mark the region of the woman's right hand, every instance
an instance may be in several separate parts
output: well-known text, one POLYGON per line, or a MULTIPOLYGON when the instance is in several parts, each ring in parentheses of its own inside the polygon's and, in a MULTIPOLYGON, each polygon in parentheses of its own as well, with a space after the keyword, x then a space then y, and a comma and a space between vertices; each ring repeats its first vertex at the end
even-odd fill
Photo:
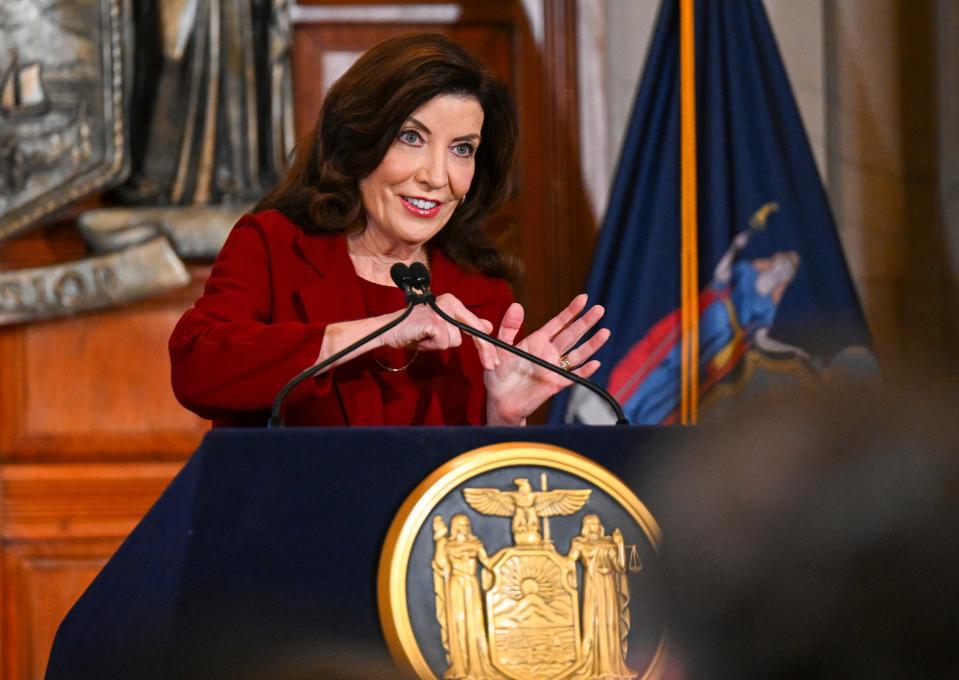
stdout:
MULTIPOLYGON (((442 319, 428 306, 418 305, 405 320, 379 337, 378 341, 372 342, 339 359, 335 365, 341 364, 378 347, 408 348, 429 351, 448 349, 462 344, 462 335, 458 329, 442 319)), ((321 362, 402 314, 402 310, 386 315, 327 325, 321 349, 315 363, 321 362)), ((436 303, 445 313, 462 322, 488 333, 493 330, 493 323, 478 317, 466 308, 454 295, 446 293, 436 298, 436 303)), ((491 344, 473 338, 484 370, 493 370, 498 363, 495 349, 491 344)))
MULTIPOLYGON (((382 336, 382 345, 397 348, 407 347, 427 351, 443 350, 460 346, 462 342, 462 335, 459 329, 445 321, 431 308, 425 305, 417 305, 408 318, 382 336)), ((436 304, 448 315, 459 321, 489 334, 493 329, 492 323, 475 315, 457 298, 451 294, 446 293, 436 297, 436 304)), ((497 364, 495 348, 489 343, 479 340, 473 337, 484 370, 492 370, 497 364)))

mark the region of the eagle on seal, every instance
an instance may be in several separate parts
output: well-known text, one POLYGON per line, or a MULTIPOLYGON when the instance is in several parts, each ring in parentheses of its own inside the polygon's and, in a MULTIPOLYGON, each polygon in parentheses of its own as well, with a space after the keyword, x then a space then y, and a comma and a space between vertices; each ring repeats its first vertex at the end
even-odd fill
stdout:
POLYGON ((466 502, 476 511, 482 514, 500 516, 513 516, 511 526, 514 539, 517 545, 540 545, 543 541, 539 521, 541 517, 569 515, 578 511, 586 504, 592 490, 571 490, 533 491, 529 480, 524 478, 513 479, 517 491, 504 491, 493 488, 468 488, 463 491, 466 502))

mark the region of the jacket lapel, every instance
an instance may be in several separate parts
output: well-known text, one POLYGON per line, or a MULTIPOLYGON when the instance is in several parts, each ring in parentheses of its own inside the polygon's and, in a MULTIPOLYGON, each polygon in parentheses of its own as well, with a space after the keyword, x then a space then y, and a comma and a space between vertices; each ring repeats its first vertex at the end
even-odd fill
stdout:
MULTIPOLYGON (((294 247, 303 259, 319 276, 304 276, 305 283, 293 293, 299 298, 307 322, 319 324, 328 324, 364 318, 366 314, 359 282, 348 253, 345 235, 308 234, 300 229, 297 234, 294 247)), ((375 426, 384 424, 383 397, 379 385, 356 361, 333 368, 333 385, 338 394, 349 425, 368 425, 375 426)))
POLYGON ((308 272, 300 278, 304 283, 295 292, 303 304, 303 312, 310 323, 321 323, 325 324, 361 318, 364 312, 364 305, 358 281, 347 251, 345 237, 340 235, 312 235, 299 230, 294 245, 297 253, 318 276, 308 272))

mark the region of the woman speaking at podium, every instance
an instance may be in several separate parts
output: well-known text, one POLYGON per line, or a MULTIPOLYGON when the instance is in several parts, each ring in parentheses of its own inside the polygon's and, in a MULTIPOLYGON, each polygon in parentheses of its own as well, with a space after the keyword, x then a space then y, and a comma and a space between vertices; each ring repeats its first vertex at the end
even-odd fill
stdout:
MULTIPOLYGON (((184 406, 222 426, 264 426, 275 395, 290 378, 398 317, 405 306, 404 293, 389 278, 392 264, 420 262, 428 266, 439 306, 452 317, 513 344, 525 315, 509 288, 510 266, 484 234, 483 223, 507 198, 517 130, 515 109, 503 84, 473 57, 442 36, 421 34, 387 40, 365 53, 330 89, 314 129, 300 142, 287 175, 258 205, 235 226, 214 265, 202 296, 180 319, 169 342, 174 392, 184 406)), ((487 342, 466 336, 421 304, 406 320, 289 394, 284 419, 291 425, 395 425, 524 424, 528 415, 569 382, 487 342)), ((542 327, 519 341, 518 347, 587 378, 600 366, 591 356, 610 336, 604 328, 572 350, 604 313, 598 305, 587 310, 583 294, 542 327)))

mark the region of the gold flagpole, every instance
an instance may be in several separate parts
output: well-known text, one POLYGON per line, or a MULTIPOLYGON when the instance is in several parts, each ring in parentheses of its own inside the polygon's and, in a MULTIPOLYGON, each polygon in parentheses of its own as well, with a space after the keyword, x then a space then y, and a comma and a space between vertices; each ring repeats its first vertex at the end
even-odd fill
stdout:
POLYGON ((684 424, 695 424, 698 418, 699 382, 698 235, 695 76, 695 39, 694 0, 680 0, 680 74, 681 116, 681 360, 681 389, 680 422, 684 424))

